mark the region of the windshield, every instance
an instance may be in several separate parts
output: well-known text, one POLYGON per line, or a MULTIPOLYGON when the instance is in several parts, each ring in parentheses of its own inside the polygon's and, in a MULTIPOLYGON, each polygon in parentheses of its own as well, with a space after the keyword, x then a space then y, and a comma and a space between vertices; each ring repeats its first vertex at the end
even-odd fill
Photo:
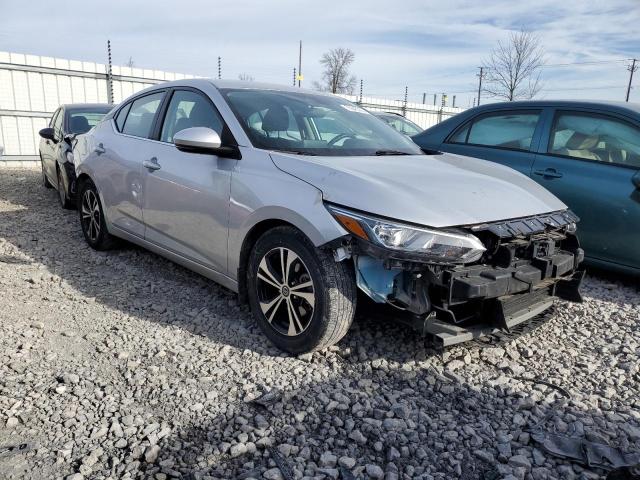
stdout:
POLYGON ((412 136, 417 134, 423 131, 418 125, 401 116, 395 115, 382 114, 384 115, 376 115, 383 120, 388 124, 401 133, 408 136, 412 136))
POLYGON ((92 128, 110 111, 111 107, 107 106, 105 107, 100 107, 68 110, 67 125, 68 134, 82 134, 87 132, 92 128))
POLYGON ((336 96, 298 92, 250 89, 222 89, 221 91, 250 139, 254 147, 309 155, 344 156, 423 154, 417 145, 362 108, 348 101, 336 96))

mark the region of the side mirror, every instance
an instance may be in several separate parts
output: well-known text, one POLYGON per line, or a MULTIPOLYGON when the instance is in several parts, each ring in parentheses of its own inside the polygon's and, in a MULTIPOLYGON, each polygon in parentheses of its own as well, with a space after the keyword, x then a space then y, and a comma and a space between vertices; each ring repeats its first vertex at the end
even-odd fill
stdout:
POLYGON ((241 158, 239 149, 235 146, 223 146, 220 137, 216 131, 206 127, 192 127, 180 131, 175 134, 173 138, 174 143, 177 149, 185 152, 194 153, 211 154, 224 157, 239 159, 241 158))
POLYGON ((39 134, 42 138, 56 142, 55 133, 54 129, 50 127, 42 128, 39 132, 39 134))

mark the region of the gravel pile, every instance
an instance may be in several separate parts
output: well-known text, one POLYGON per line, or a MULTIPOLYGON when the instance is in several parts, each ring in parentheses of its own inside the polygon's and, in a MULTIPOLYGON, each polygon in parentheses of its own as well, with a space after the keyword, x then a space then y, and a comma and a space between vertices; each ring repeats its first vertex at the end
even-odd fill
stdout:
POLYGON ((494 349, 468 345, 437 353, 429 349, 406 328, 375 321, 362 312, 345 340, 329 351, 293 358, 271 347, 233 293, 162 258, 132 246, 103 254, 90 250, 83 242, 75 211, 61 211, 53 191, 42 188, 38 170, 2 170, 0 180, 0 478, 120 479, 124 478, 285 479, 290 468, 294 478, 449 479, 596 479, 603 474, 553 457, 538 449, 527 429, 540 421, 545 430, 582 436, 632 452, 640 452, 640 294, 636 286, 590 277, 585 281, 585 304, 558 303, 556 316, 533 332, 494 349), (29 451, 1 453, 4 446, 26 444, 29 451), (571 397, 536 380, 563 386, 571 397), (265 405, 251 401, 267 393, 265 405))

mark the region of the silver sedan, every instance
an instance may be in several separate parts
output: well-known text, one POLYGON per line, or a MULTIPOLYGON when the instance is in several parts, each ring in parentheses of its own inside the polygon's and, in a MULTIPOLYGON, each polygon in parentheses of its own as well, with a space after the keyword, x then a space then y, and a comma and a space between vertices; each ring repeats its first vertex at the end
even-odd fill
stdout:
POLYGON ((447 154, 425 155, 412 141, 357 105, 335 96, 279 86, 197 79, 160 84, 139 92, 111 111, 90 133, 80 136, 74 150, 80 223, 89 246, 101 250, 113 247, 119 238, 144 246, 239 293, 241 299, 248 300, 258 324, 277 346, 293 354, 316 350, 335 344, 345 335, 353 319, 358 288, 375 302, 394 306, 424 332, 447 345, 522 323, 550 307, 555 295, 579 301, 581 250, 574 235, 577 218, 555 197, 528 178, 508 168, 488 162, 447 154))

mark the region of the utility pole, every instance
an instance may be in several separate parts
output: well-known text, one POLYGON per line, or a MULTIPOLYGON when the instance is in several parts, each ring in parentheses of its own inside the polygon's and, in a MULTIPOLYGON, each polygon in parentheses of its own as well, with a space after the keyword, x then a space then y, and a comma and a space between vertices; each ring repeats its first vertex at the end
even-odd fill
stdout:
POLYGON ((478 73, 479 81, 478 91, 477 104, 479 107, 480 103, 480 99, 482 86, 483 74, 483 67, 479 67, 480 71, 479 75, 478 73))
POLYGON ((300 39, 299 46, 299 54, 298 73, 298 85, 299 89, 301 87, 302 73, 301 63, 302 61, 302 42, 300 39))
POLYGON ((628 87, 627 86, 626 97, 626 102, 630 101, 629 100, 630 92, 632 85, 632 81, 634 72, 638 70, 638 66, 636 66, 636 61, 638 60, 634 59, 636 58, 632 59, 632 64, 627 67, 630 73, 628 87))
POLYGON ((221 79, 221 58, 222 57, 218 56, 218 79, 221 79))
POLYGON ((452 103, 452 107, 455 108, 456 99, 456 95, 453 95, 452 103))
POLYGON ((436 100, 437 94, 434 94, 433 97, 433 105, 436 106, 436 100))
POLYGON ((405 86, 404 99, 402 110, 403 117, 404 116, 406 116, 407 107, 408 95, 408 86, 405 86))
POLYGON ((107 80, 107 84, 108 104, 114 104, 113 84, 112 65, 112 59, 110 39, 107 43, 108 53, 108 61, 107 80))

